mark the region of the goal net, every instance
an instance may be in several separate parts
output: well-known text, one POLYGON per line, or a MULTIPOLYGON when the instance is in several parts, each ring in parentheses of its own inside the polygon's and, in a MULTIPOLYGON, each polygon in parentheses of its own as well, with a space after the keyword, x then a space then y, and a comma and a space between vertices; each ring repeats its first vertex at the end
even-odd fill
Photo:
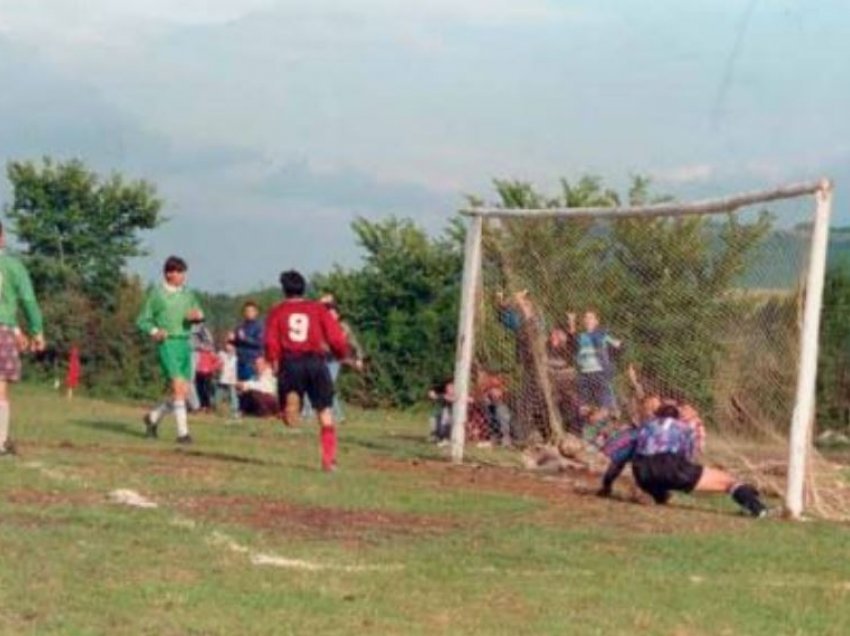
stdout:
POLYGON ((460 397, 455 407, 454 456, 460 458, 464 441, 509 442, 520 446, 565 439, 579 440, 588 454, 602 447, 613 432, 641 421, 659 403, 674 402, 704 442, 702 462, 726 468, 776 496, 787 497, 792 513, 799 515, 803 500, 809 512, 838 519, 850 514, 850 492, 839 467, 812 450, 814 377, 830 195, 827 181, 697 203, 617 207, 614 200, 592 208, 561 208, 564 201, 554 200, 541 209, 473 208, 468 236, 455 388, 460 397))

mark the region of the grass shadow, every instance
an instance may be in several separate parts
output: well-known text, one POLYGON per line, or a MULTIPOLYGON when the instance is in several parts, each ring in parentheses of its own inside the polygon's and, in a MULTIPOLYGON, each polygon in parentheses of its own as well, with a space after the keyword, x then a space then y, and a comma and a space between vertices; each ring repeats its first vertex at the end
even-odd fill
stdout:
POLYGON ((145 438, 145 431, 138 425, 120 421, 102 420, 88 420, 77 419, 69 421, 72 425, 101 432, 109 432, 135 438, 145 438))
POLYGON ((207 451, 203 451, 194 449, 176 448, 173 452, 183 455, 200 458, 233 463, 256 465, 260 465, 264 466, 270 464, 270 462, 255 458, 221 452, 207 451))

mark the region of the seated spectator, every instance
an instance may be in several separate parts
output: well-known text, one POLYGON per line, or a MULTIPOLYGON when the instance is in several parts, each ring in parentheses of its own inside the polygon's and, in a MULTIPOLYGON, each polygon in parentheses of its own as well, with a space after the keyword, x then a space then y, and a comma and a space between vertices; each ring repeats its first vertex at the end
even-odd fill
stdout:
POLYGON ((261 356, 254 361, 255 375, 251 380, 237 382, 236 386, 239 393, 239 406, 242 414, 260 417, 273 417, 278 415, 280 410, 277 393, 277 379, 271 367, 266 359, 261 356))
POLYGON ((506 399, 506 382, 503 375, 490 373, 482 369, 478 373, 476 388, 476 403, 483 414, 486 422, 486 434, 489 440, 499 440, 502 446, 511 446, 513 436, 512 429, 513 417, 506 399))

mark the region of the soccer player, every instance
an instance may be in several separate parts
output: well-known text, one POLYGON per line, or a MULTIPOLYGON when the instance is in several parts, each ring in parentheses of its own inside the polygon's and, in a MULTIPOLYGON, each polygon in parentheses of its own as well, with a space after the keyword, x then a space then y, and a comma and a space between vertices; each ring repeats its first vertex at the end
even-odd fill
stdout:
POLYGON ((138 328, 157 343, 158 358, 164 376, 170 384, 171 396, 145 415, 146 435, 150 438, 158 438, 158 424, 168 412, 174 411, 178 435, 176 442, 180 444, 189 444, 193 441, 188 430, 186 399, 193 379, 192 350, 190 339, 192 324, 202 321, 204 316, 195 294, 185 287, 187 266, 184 260, 173 255, 164 262, 164 284, 151 289, 137 319, 138 328))
POLYGON ((43 351, 45 346, 43 331, 42 316, 34 293, 29 275, 21 261, 5 252, 5 233, 0 223, 0 457, 15 454, 15 447, 9 436, 10 414, 10 405, 8 397, 8 384, 20 380, 21 366, 19 351, 29 346, 33 351, 43 351), (16 322, 19 305, 23 310, 31 339, 30 343, 16 322))
POLYGON ((767 515, 767 509, 754 486, 740 482, 723 470, 694 463, 695 445, 694 429, 680 420, 679 408, 672 404, 664 404, 657 411, 655 416, 637 429, 633 429, 617 438, 621 443, 611 445, 608 453, 612 463, 603 480, 603 485, 598 494, 602 496, 610 495, 613 482, 627 462, 631 460, 634 478, 639 488, 651 496, 656 504, 667 504, 673 491, 692 492, 728 493, 737 504, 752 516, 761 517, 767 515))
POLYGON ((288 425, 294 424, 306 393, 317 414, 320 427, 321 464, 324 471, 333 471, 336 467, 337 436, 332 411, 334 387, 325 357, 329 350, 337 359, 344 359, 348 353, 347 339, 339 323, 321 302, 304 299, 306 281, 299 272, 290 269, 279 276, 285 299, 274 307, 268 315, 265 328, 265 344, 266 356, 278 373, 278 393, 281 404, 285 404, 284 419, 288 425))

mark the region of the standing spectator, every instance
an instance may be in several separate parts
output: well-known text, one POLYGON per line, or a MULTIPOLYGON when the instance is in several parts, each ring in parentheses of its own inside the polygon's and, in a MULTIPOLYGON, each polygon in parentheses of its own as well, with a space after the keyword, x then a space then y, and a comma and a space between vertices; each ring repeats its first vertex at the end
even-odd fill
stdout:
POLYGON ((147 414, 144 419, 147 437, 158 438, 158 424, 167 413, 174 411, 178 432, 177 443, 184 444, 192 443, 187 420, 186 400, 192 380, 192 353, 190 339, 190 325, 203 319, 203 314, 195 294, 185 287, 187 266, 185 260, 173 255, 166 260, 163 268, 164 282, 149 292, 137 320, 137 328, 156 342, 159 361, 164 375, 170 384, 170 396, 147 414))
POLYGON ((237 359, 235 347, 232 341, 232 334, 229 334, 224 344, 224 348, 218 352, 219 366, 219 376, 218 385, 228 402, 230 419, 239 420, 241 415, 237 390, 237 359))
POLYGON ((15 453, 15 447, 9 437, 10 417, 10 403, 8 397, 8 384, 20 381, 21 365, 19 350, 30 348, 38 353, 45 349, 42 315, 35 297, 28 272, 19 259, 5 252, 5 232, 0 224, 0 278, 4 282, 0 288, 0 458, 15 453), (31 342, 18 326, 18 309, 23 310, 29 330, 31 342))
POLYGON ((74 391, 79 384, 81 373, 81 365, 78 345, 72 345, 71 349, 69 353, 68 368, 66 376, 66 394, 68 399, 72 399, 74 391))
POLYGON ((346 337, 349 347, 349 356, 343 360, 337 360, 330 351, 327 355, 327 364, 335 389, 333 407, 334 420, 338 423, 345 420, 341 398, 337 389, 337 381, 343 364, 362 372, 364 355, 362 348, 355 335, 351 326, 342 316, 332 295, 327 294, 321 297, 320 302, 328 309, 331 314, 339 323, 346 337))
POLYGON ((237 362, 237 380, 242 381, 249 380, 254 376, 256 359, 262 354, 264 345, 264 326, 259 314, 259 308, 256 302, 251 299, 243 304, 242 313, 243 320, 236 328, 233 341, 236 348, 237 362))
MULTIPOLYGON (((576 335, 576 364, 578 372, 577 386, 581 407, 586 412, 589 407, 604 407, 614 413, 618 411, 613 386, 615 369, 611 351, 620 351, 623 342, 612 337, 605 329, 601 328, 598 313, 592 308, 584 312, 583 321, 584 330, 576 335)), ((570 333, 576 334, 575 314, 568 314, 570 333)))
POLYGON ((193 325, 191 332, 191 336, 193 352, 194 385, 198 401, 198 408, 204 412, 211 412, 214 394, 214 377, 218 370, 218 358, 215 352, 215 347, 213 337, 211 333, 204 323, 201 321, 193 325))

